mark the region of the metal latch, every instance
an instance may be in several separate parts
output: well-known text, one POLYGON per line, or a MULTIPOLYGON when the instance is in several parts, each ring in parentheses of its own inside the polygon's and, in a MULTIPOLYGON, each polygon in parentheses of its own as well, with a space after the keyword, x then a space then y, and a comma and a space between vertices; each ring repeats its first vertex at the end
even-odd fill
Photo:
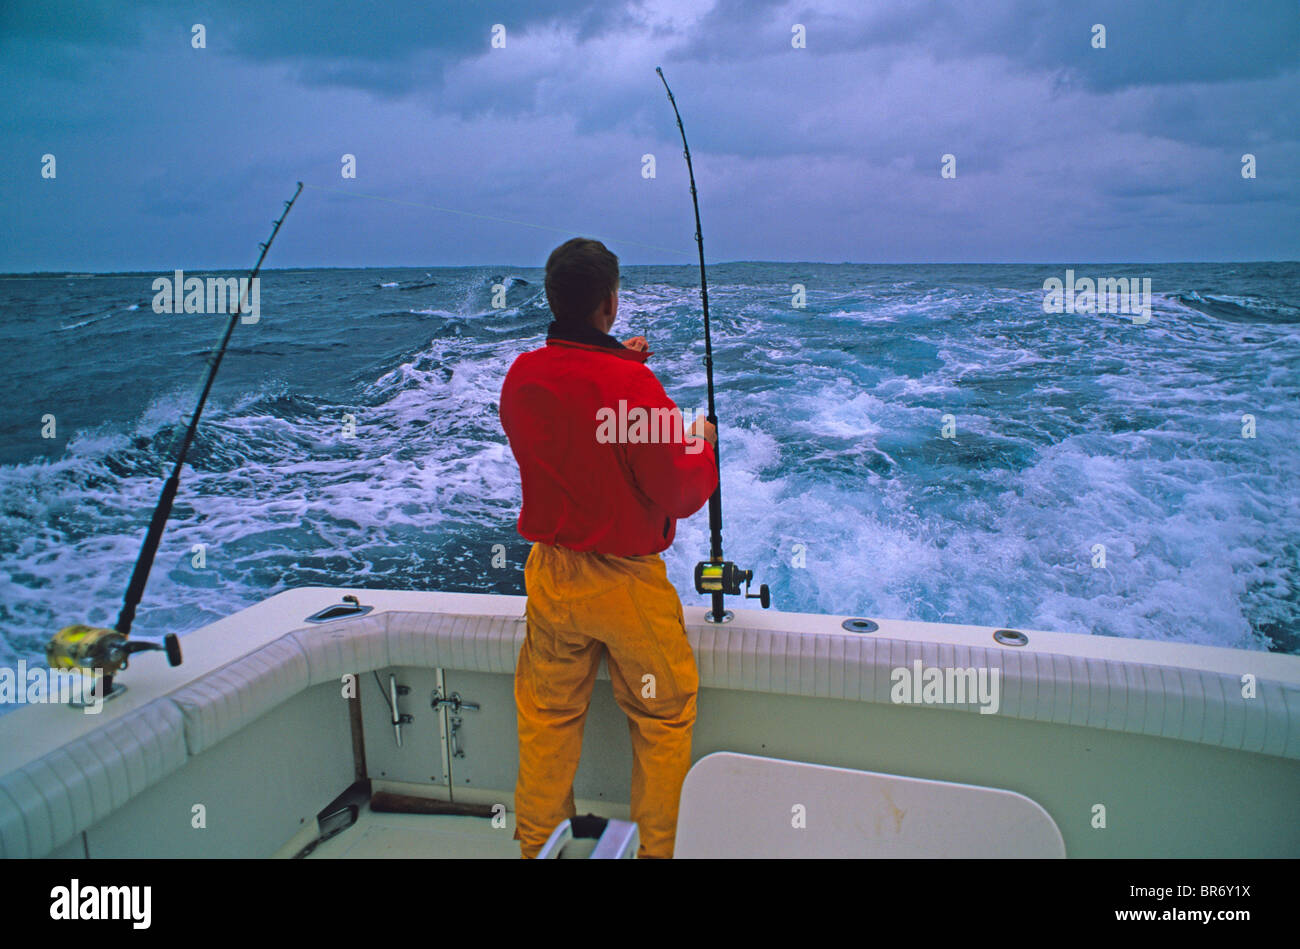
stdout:
POLYGON ((463 710, 479 711, 480 707, 478 703, 463 701, 458 692, 452 692, 450 697, 442 697, 439 689, 433 689, 431 707, 436 710, 443 705, 448 705, 455 714, 463 710))
POLYGON ((431 707, 436 710, 445 705, 452 713, 450 719, 449 740, 452 757, 457 758, 465 758, 465 753, 459 733, 464 721, 459 715, 462 710, 469 711, 477 711, 481 709, 478 703, 464 701, 458 692, 452 692, 450 697, 443 697, 439 689, 433 689, 431 707))

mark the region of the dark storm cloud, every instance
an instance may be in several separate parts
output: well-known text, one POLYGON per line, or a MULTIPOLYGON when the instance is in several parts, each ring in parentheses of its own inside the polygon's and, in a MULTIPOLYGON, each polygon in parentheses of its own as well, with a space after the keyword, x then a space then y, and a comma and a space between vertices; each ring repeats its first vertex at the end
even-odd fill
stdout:
POLYGON ((1035 70, 1066 70, 1070 80, 1096 90, 1186 82, 1218 82, 1275 76, 1300 64, 1300 7, 1292 0, 1228 3, 1199 0, 1095 0, 1084 5, 1075 0, 1012 0, 998 4, 951 0, 932 0, 860 9, 852 3, 837 11, 810 9, 777 0, 720 0, 674 53, 680 59, 727 61, 789 49, 793 23, 806 27, 808 49, 840 52, 904 46, 923 47, 939 59, 993 54, 1035 70), (1092 25, 1106 26, 1106 51, 1092 48, 1092 25))
MULTIPOLYGON (((327 190, 308 191, 277 251, 284 266, 543 261, 555 233, 487 220, 507 218, 690 251, 693 230, 677 131, 653 66, 662 63, 677 93, 692 144, 711 254, 723 259, 928 260, 1239 258, 1244 246, 1289 258, 1300 254, 1300 73, 1296 3, 910 2, 708 0, 388 3, 89 2, 0 2, 0 83, 8 97, 0 119, 0 198, 12 238, 0 252, 0 269, 237 266, 293 181, 395 199, 389 205, 327 190), (42 180, 38 165, 45 152, 58 154, 59 180, 42 180), (939 179, 940 159, 957 155, 958 179, 939 179), (193 23, 207 26, 207 50, 189 47, 193 23), (340 179, 343 154, 356 155, 359 178, 340 179), (507 26, 508 49, 490 48, 491 26, 507 26), (1240 177, 1244 153, 1256 155, 1259 179, 1240 177), (1107 26, 1107 49, 1090 46, 1094 22, 1107 26), (807 27, 807 49, 791 48, 792 24, 807 27), (639 173, 647 152, 659 159, 656 179, 639 173), (412 204, 464 209, 480 218, 450 215, 412 204)), ((627 262, 684 259, 629 244, 627 262)))
POLYGON ((147 34, 146 25, 188 39, 194 23, 206 27, 208 48, 251 62, 284 64, 299 70, 299 79, 308 84, 340 85, 387 94, 410 92, 440 73, 447 63, 487 51, 493 25, 500 23, 510 32, 556 21, 575 31, 580 40, 587 40, 624 21, 623 8, 596 0, 530 0, 525 4, 503 0, 476 2, 365 3, 354 0, 292 0, 250 4, 241 0, 215 0, 183 9, 165 0, 77 0, 53 5, 39 0, 16 0, 0 6, 0 43, 41 44, 59 56, 76 47, 141 48, 147 34))

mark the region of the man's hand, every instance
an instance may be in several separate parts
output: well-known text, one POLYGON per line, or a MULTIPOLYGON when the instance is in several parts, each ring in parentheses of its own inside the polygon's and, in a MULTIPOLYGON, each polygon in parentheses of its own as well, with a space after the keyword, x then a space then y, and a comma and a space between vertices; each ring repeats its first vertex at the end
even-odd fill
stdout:
POLYGON ((640 352, 648 352, 648 342, 644 336, 636 336, 624 341, 623 345, 627 348, 640 352))
POLYGON ((696 419, 687 434, 690 435, 697 435, 706 439, 712 445, 716 447, 717 435, 715 426, 706 418, 701 416, 696 419))

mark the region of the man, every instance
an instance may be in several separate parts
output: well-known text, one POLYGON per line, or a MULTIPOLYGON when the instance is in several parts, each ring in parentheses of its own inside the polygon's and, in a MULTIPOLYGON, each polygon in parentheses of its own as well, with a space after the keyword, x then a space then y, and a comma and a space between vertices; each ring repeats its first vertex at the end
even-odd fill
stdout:
POLYGON ((619 260, 599 241, 575 238, 557 247, 546 262, 545 291, 553 317, 545 347, 518 356, 506 376, 500 399, 500 418, 520 470, 523 500, 517 531, 534 543, 525 566, 527 632, 515 675, 520 764, 515 797, 516 833, 523 857, 534 857, 560 822, 576 815, 572 786, 580 756, 583 728, 600 659, 606 654, 615 699, 628 717, 633 751, 630 815, 640 828, 639 857, 672 857, 681 787, 689 766, 698 684, 697 666, 685 633, 681 604, 660 555, 673 541, 676 519, 690 516, 705 504, 717 486, 714 427, 702 417, 684 434, 681 414, 644 361, 650 354, 643 336, 620 343, 609 334, 618 312, 619 260), (615 413, 632 420, 641 413, 670 422, 672 438, 650 438, 644 426, 610 423, 615 413))

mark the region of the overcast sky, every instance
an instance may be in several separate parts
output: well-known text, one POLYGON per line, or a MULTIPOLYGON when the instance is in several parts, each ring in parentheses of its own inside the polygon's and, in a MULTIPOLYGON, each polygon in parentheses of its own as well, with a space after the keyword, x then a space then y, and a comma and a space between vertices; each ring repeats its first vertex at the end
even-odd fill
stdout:
POLYGON ((272 252, 268 266, 541 265, 553 245, 576 234, 604 239, 625 263, 692 263, 694 226, 673 114, 653 67, 662 64, 682 111, 695 162, 708 259, 841 262, 1300 260, 1300 5, 1294 0, 1225 2, 1113 0, 868 2, 538 0, 389 3, 324 0, 273 3, 3 0, 0 7, 1 271, 246 268, 298 179, 324 190, 306 189, 272 252), (419 204, 529 223, 531 227, 448 213, 419 204), (356 179, 340 176, 344 154, 356 156, 356 179), (940 176, 943 155, 955 155, 956 178, 940 176), (1242 178, 1245 153, 1255 155, 1257 178, 1242 178), (192 48, 193 25, 206 29, 206 49, 192 48), (56 178, 41 177, 45 154, 55 155, 56 178), (1094 23, 1105 25, 1105 49, 1094 48, 1094 23), (656 156, 655 178, 643 177, 645 154, 656 156), (492 47, 495 24, 504 25, 504 48, 492 47), (796 23, 804 26, 806 49, 793 46, 796 23))

